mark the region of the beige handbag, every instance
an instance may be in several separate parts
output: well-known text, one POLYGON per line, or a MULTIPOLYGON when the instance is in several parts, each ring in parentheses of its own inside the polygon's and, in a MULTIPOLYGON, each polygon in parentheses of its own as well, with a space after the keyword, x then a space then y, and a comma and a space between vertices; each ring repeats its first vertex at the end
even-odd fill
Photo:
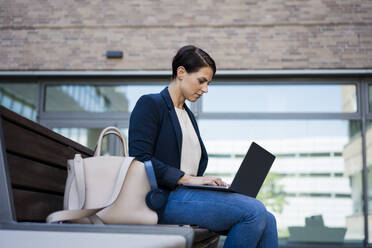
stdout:
POLYGON ((93 157, 87 158, 82 158, 80 154, 76 154, 74 159, 68 161, 68 175, 66 183, 64 199, 64 210, 55 212, 51 214, 47 217, 47 222, 55 222, 68 221, 77 223, 132 224, 139 224, 150 225, 157 224, 158 218, 157 213, 149 208, 145 201, 146 195, 150 191, 150 187, 145 168, 143 163, 136 160, 132 157, 127 156, 126 141, 124 136, 118 128, 114 127, 107 127, 101 133, 99 137, 96 150, 93 157), (101 156, 101 150, 103 137, 108 134, 113 134, 118 136, 122 144, 123 156, 101 156))

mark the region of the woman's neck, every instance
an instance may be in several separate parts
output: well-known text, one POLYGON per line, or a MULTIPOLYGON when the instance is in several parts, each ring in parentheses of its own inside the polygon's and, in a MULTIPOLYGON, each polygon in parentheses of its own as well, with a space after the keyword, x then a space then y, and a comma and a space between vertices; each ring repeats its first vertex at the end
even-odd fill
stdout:
POLYGON ((185 103, 185 98, 183 95, 178 83, 176 81, 172 81, 169 86, 168 89, 170 96, 172 100, 173 104, 176 108, 183 109, 184 101, 185 103))

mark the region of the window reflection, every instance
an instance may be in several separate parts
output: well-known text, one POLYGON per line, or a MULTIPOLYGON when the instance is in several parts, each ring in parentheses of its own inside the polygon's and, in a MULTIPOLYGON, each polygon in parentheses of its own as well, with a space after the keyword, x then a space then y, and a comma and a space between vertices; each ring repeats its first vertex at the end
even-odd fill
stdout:
MULTIPOLYGON (((367 155, 366 153, 367 159, 367 185, 368 191, 367 189, 368 195, 368 226, 369 230, 370 230, 372 230, 372 121, 367 121, 366 130, 366 143, 367 155)), ((352 170, 353 175, 360 185, 362 184, 362 176, 361 172, 362 168, 354 168, 353 172, 352 170)), ((360 211, 360 218, 362 218, 362 204, 360 201, 360 204, 356 206, 360 211)), ((372 233, 369 231, 369 242, 372 242, 372 233)), ((361 191, 360 194, 362 193, 361 191)))
POLYGON ((130 85, 108 86, 82 85, 49 85, 46 89, 46 94, 45 111, 56 112, 129 112, 133 110, 135 104, 141 95, 152 93, 159 93, 166 85, 130 85))
MULTIPOLYGON (((92 128, 52 128, 53 131, 58 133, 76 142, 93 150, 95 149, 99 135, 102 129, 92 128)), ((103 146, 104 150, 104 151, 108 151, 108 142, 105 141, 103 146)))
MULTIPOLYGON (((260 192, 259 197, 277 217, 280 237, 282 242, 322 242, 326 243, 349 242, 360 243, 364 237, 362 189, 362 154, 361 150, 360 121, 330 120, 265 120, 261 121, 251 120, 199 120, 199 126, 209 154, 209 164, 206 174, 222 177, 226 182, 231 182, 251 142, 255 141, 276 154, 277 159, 260 192)), ((214 85, 209 88, 209 93, 202 97, 202 108, 204 112, 266 112, 291 113, 295 112, 308 113, 314 112, 323 113, 349 113, 356 112, 356 86, 351 85, 214 85)), ((107 112, 117 111, 130 114, 140 95, 159 92, 167 85, 127 85, 109 86, 77 85, 47 86, 45 109, 51 111, 107 112)), ((71 128, 63 128, 55 130, 93 149, 96 144, 101 129, 71 128)), ((120 143, 116 137, 108 137, 104 146, 106 154, 121 154, 120 143)), ((368 173, 368 177, 372 180, 372 173, 368 173)), ((126 135, 128 129, 122 129, 126 135)))
POLYGON ((368 102, 369 104, 368 103, 369 108, 369 112, 372 112, 372 85, 369 85, 368 88, 368 102))
POLYGON ((5 107, 31 120, 36 121, 36 117, 37 111, 36 112, 37 100, 37 84, 27 84, 13 83, 9 84, 3 83, 0 86, 0 104, 5 107))
MULTIPOLYGON (((82 145, 94 150, 96 149, 97 142, 100 134, 105 127, 101 128, 52 128, 53 131, 58 133, 82 145)), ((102 145, 102 155, 112 155, 121 156, 123 155, 122 150, 122 146, 120 141, 118 137, 110 134, 104 137, 102 145)), ((127 141, 128 128, 123 128, 125 129, 121 129, 122 132, 127 141)), ((128 146, 126 149, 128 150, 128 146)))
POLYGON ((203 94, 203 112, 233 112, 237 113, 248 112, 277 112, 282 113, 287 112, 298 112, 307 113, 314 112, 325 113, 329 112, 336 113, 348 113, 357 111, 356 96, 356 85, 329 85, 323 84, 321 85, 210 85, 208 94, 203 94))
POLYGON ((252 141, 256 142, 275 154, 277 158, 258 196, 277 217, 280 238, 289 242, 349 242, 363 240, 363 219, 353 217, 360 214, 361 199, 361 184, 351 172, 357 167, 361 169, 362 163, 361 158, 360 121, 328 120, 286 121, 222 120, 199 120, 200 131, 210 157, 206 174, 219 176, 230 183, 252 141), (322 230, 322 237, 317 230, 322 230))

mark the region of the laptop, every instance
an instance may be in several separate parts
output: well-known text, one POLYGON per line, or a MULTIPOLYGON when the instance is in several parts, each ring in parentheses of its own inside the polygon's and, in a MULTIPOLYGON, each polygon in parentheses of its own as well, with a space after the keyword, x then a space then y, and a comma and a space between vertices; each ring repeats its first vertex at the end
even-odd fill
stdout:
POLYGON ((252 197, 256 197, 276 157, 253 141, 244 158, 237 173, 236 174, 230 187, 218 186, 204 185, 184 184, 182 185, 188 188, 211 190, 227 192, 233 192, 243 194, 252 197))

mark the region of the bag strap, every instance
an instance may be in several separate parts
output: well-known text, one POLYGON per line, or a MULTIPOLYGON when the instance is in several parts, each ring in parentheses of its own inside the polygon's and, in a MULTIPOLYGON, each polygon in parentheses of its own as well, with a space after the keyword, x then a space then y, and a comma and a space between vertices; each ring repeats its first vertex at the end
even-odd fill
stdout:
POLYGON ((123 156, 127 156, 128 152, 127 151, 127 146, 126 139, 124 135, 119 128, 112 126, 108 126, 110 127, 106 127, 101 133, 97 142, 96 151, 95 149, 94 156, 101 156, 102 145, 103 137, 109 134, 113 134, 119 137, 120 142, 121 140, 123 156))
POLYGON ((74 158, 74 170, 76 181, 77 190, 78 196, 78 209, 82 209, 85 203, 85 199, 86 199, 85 195, 86 191, 85 182, 85 175, 83 163, 83 158, 82 160, 81 154, 76 154, 74 158))
POLYGON ((53 223, 67 221, 75 221, 92 216, 103 209, 105 208, 103 207, 101 208, 89 209, 85 209, 67 210, 57 211, 47 216, 46 222, 49 223, 53 223))
POLYGON ((147 160, 149 161, 144 161, 145 168, 146 170, 150 185, 152 190, 157 189, 158 189, 158 187, 154 170, 152 164, 151 160, 147 160))
MULTIPOLYGON (((100 217, 94 215, 105 208, 108 207, 114 203, 118 196, 121 191, 126 175, 131 164, 135 157, 128 157, 124 159, 124 160, 119 172, 115 183, 113 192, 110 198, 107 203, 102 206, 98 206, 94 208, 90 209, 63 210, 55 212, 49 215, 46 220, 49 223, 64 221, 74 221, 88 217, 92 217, 93 223, 98 223, 100 222, 96 219, 100 217)), ((81 174, 76 176, 76 180, 80 180, 82 178, 81 174)), ((80 173, 84 170, 76 170, 75 172, 80 173)), ((77 192, 84 191, 81 187, 77 192)), ((79 197, 83 194, 82 193, 78 193, 79 197)), ((81 185, 78 181, 77 181, 77 185, 81 185)), ((85 192, 85 184, 84 186, 84 190, 85 192)), ((84 200, 85 202, 85 197, 84 200)), ((80 203, 80 198, 79 201, 80 203)))

